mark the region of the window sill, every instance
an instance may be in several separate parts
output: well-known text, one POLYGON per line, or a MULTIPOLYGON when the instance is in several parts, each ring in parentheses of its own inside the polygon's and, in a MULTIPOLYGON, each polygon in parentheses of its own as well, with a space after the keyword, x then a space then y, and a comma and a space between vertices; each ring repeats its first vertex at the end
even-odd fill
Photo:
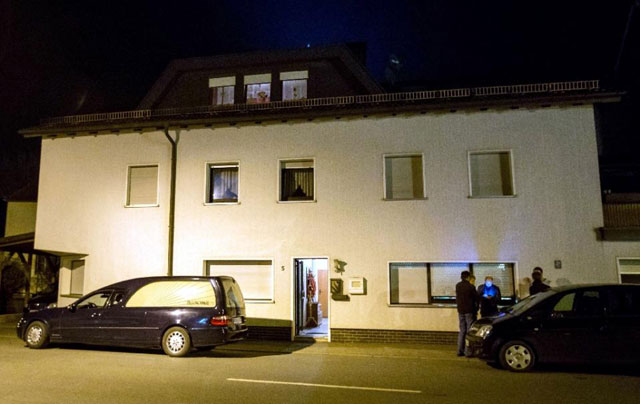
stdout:
POLYGON ((125 208, 143 208, 158 207, 161 205, 157 204, 145 204, 143 205, 124 205, 125 208))
POLYGON ((246 300, 245 298, 245 304, 275 304, 275 300, 246 300))
POLYGON ((290 201, 282 201, 278 200, 277 203, 280 204, 287 204, 306 203, 317 203, 317 200, 313 199, 315 200, 308 200, 290 201))
POLYGON ((391 199, 385 198, 381 199, 384 201, 421 201, 428 200, 428 198, 426 197, 423 197, 419 198, 395 198, 391 199))
POLYGON ((456 309, 456 304, 433 303, 417 304, 391 304, 387 303, 388 308, 443 308, 456 309))
POLYGON ((226 205, 239 205, 242 203, 239 201, 235 202, 206 202, 202 204, 205 206, 209 206, 226 205))
POLYGON ((516 198, 517 196, 517 194, 512 194, 514 195, 503 195, 483 196, 474 196, 470 195, 469 194, 468 199, 497 199, 512 198, 516 198))

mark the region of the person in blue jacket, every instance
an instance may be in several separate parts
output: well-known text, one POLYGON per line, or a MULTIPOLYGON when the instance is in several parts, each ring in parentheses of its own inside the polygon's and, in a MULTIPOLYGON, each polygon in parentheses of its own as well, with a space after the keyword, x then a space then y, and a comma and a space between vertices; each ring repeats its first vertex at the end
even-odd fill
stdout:
POLYGON ((498 304, 501 299, 501 293, 499 287, 493 283, 493 276, 487 276, 484 283, 478 287, 477 291, 480 298, 480 313, 482 317, 492 316, 498 314, 498 304))

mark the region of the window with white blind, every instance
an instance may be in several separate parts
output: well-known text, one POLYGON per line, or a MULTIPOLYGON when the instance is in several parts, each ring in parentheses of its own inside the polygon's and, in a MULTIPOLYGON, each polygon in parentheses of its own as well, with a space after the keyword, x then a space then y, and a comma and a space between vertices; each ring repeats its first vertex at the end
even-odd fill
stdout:
POLYGON ((304 71, 298 71, 284 72, 280 73, 280 79, 282 82, 282 100, 285 101, 290 100, 307 99, 307 89, 308 71, 304 71))
POLYGON ((209 81, 209 86, 211 90, 211 95, 212 105, 217 106, 234 104, 235 85, 236 83, 235 76, 229 76, 227 77, 223 77, 211 78, 209 81))
POLYGON ((280 161, 280 201, 315 201, 315 180, 314 159, 297 159, 295 160, 284 160, 280 161))
POLYGON ((469 152, 468 156, 470 191, 470 197, 493 197, 514 196, 515 192, 513 176, 512 156, 510 151, 480 151, 478 152, 469 152))
POLYGON ((273 265, 271 260, 210 260, 205 262, 205 276, 230 276, 234 278, 242 291, 245 301, 250 302, 273 302, 274 278, 273 265))
POLYGON ((502 297, 501 304, 507 305, 515 303, 515 290, 514 263, 509 263, 421 262, 390 262, 389 267, 389 301, 391 305, 404 305, 455 304, 456 290, 456 285, 460 280, 461 271, 469 271, 477 277, 476 286, 481 286, 486 276, 492 276, 494 284, 500 288, 502 297))
POLYGON ((126 206, 131 207, 158 206, 158 165, 142 165, 140 166, 128 166, 127 194, 126 206))
POLYGON ((239 178, 239 163, 213 163, 207 165, 207 192, 206 203, 238 203, 239 178))
POLYGON ((248 75, 244 76, 244 81, 246 96, 246 104, 253 104, 266 103, 270 102, 271 74, 264 74, 248 75))
POLYGON ((385 200, 394 200, 421 199, 425 198, 423 170, 423 156, 420 154, 413 154, 409 155, 384 155, 384 184, 385 200))
POLYGON ((619 278, 621 283, 629 283, 640 284, 640 258, 618 258, 618 264, 619 278))

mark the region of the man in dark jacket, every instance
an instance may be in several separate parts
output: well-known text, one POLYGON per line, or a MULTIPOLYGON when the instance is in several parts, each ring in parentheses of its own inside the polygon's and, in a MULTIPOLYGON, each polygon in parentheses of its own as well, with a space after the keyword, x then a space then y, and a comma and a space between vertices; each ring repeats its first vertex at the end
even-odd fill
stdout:
POLYGON ((551 287, 548 285, 543 283, 542 278, 543 278, 542 274, 542 270, 539 266, 533 269, 532 277, 533 281, 529 289, 530 295, 533 295, 547 290, 551 287))
POLYGON ((498 314, 498 304, 501 299, 501 293, 499 287, 493 283, 493 276, 487 276, 484 283, 478 287, 478 294, 480 298, 480 313, 482 317, 492 316, 498 314))
POLYGON ((457 355, 459 356, 470 355, 469 351, 465 346, 465 336, 472 324, 477 310, 477 306, 479 298, 474 286, 469 282, 470 272, 468 271, 462 271, 461 276, 461 281, 456 284, 456 302, 459 320, 458 350, 457 355))

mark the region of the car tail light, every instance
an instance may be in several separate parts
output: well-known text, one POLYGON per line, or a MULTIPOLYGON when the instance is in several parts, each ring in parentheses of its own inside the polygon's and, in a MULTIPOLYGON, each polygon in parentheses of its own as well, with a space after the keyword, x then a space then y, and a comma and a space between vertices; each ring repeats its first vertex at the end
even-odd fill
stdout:
POLYGON ((210 323, 211 325, 216 326, 227 326, 231 324, 231 318, 225 315, 221 316, 215 316, 211 318, 210 323))

